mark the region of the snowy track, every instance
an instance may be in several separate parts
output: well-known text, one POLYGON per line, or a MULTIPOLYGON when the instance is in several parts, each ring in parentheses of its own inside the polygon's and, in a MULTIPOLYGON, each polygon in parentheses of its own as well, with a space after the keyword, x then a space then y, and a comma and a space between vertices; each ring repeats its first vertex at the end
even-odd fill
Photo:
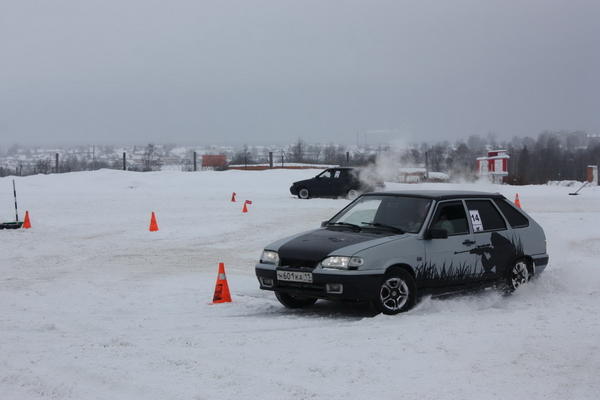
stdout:
MULTIPOLYGON (((522 205, 546 230, 551 264, 543 275, 508 299, 490 291, 472 297, 460 296, 441 300, 424 298, 412 312, 392 317, 372 314, 366 306, 319 302, 309 310, 292 311, 284 309, 270 292, 259 291, 253 268, 263 246, 275 239, 315 227, 347 204, 348 200, 297 200, 287 192, 291 182, 315 175, 314 171, 155 173, 102 171, 16 178, 20 209, 30 211, 33 229, 0 232, 0 399, 225 399, 394 398, 449 399, 533 399, 596 398, 600 388, 600 272, 597 266, 600 255, 600 188, 584 188, 577 197, 568 195, 572 188, 538 186, 520 187, 480 185, 427 185, 409 186, 499 191, 511 199, 518 193, 522 205), (211 305, 219 262, 224 262, 233 303, 211 305), (155 211, 160 231, 148 232, 151 211, 155 211), (241 211, 245 199, 254 201, 246 214, 241 211), (233 192, 238 193, 236 204, 230 201, 233 192)), ((12 219, 12 178, 0 178, 0 218, 12 219)), ((406 187, 399 184, 388 184, 389 190, 406 187)))

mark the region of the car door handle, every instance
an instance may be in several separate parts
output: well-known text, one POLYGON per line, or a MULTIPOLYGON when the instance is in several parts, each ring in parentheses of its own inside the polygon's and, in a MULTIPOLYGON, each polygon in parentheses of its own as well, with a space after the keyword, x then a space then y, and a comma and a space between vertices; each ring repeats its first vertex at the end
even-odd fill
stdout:
POLYGON ((476 242, 471 240, 465 240, 462 244, 466 246, 470 246, 476 244, 476 242))

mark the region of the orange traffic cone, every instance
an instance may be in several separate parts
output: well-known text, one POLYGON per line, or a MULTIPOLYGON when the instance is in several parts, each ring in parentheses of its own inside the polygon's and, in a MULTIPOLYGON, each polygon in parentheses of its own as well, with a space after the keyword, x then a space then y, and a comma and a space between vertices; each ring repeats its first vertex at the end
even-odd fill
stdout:
POLYGON ((247 213, 248 211, 247 205, 250 204, 252 204, 252 201, 248 200, 247 199, 244 203, 243 209, 243 213, 247 213))
POLYGON ((22 226, 23 228, 27 229, 31 228, 31 225, 28 211, 26 211, 24 222, 22 226))
POLYGON ((232 194, 231 202, 235 202, 236 201, 235 198, 236 194, 234 191, 232 194))
POLYGON ((515 203, 516 206, 520 208, 521 208, 521 206, 518 194, 516 194, 515 203))
POLYGON ((224 263, 219 263, 219 268, 217 280, 213 299, 213 303, 219 303, 232 302, 224 267, 224 263))
POLYGON ((158 231, 159 229, 156 221, 155 214, 156 213, 152 212, 151 217, 150 227, 149 230, 152 231, 158 231))

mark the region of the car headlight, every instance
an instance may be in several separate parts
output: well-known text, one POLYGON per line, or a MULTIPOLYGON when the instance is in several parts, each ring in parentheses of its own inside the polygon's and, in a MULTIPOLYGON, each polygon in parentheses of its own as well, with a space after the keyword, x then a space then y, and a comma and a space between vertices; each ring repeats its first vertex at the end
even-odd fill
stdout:
POLYGON ((278 265, 279 263, 279 257, 277 252, 275 251, 264 250, 262 254, 260 259, 261 263, 268 264, 278 265))
POLYGON ((342 269, 357 268, 363 265, 364 261, 361 257, 332 256, 325 259, 321 263, 324 268, 342 269))

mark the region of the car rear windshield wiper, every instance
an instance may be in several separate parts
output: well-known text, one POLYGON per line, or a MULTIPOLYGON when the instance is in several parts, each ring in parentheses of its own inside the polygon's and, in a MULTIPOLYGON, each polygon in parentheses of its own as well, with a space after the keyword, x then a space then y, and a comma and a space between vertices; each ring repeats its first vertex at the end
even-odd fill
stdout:
POLYGON ((371 226, 376 227, 387 229, 395 232, 400 234, 404 234, 406 232, 400 228, 390 225, 378 223, 366 222, 360 222, 363 224, 371 226))
POLYGON ((358 231, 361 231, 361 227, 355 224, 353 224, 345 222, 330 222, 326 225, 329 226, 335 225, 349 227, 354 229, 358 231))

